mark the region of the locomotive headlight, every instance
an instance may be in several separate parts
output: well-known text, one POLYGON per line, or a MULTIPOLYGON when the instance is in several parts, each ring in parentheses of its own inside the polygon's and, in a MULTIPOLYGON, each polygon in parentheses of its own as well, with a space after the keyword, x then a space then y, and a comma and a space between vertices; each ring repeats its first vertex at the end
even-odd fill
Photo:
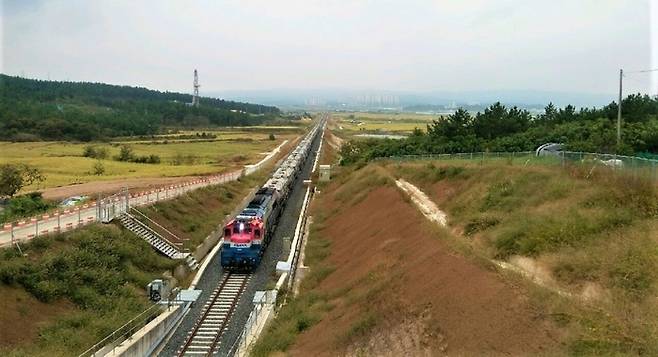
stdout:
POLYGON ((244 223, 242 222, 240 222, 239 228, 240 232, 243 232, 244 230, 244 223))

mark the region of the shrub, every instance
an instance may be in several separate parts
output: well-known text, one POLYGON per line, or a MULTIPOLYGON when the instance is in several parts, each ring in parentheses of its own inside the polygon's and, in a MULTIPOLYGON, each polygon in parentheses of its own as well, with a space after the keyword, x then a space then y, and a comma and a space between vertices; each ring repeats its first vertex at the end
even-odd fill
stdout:
POLYGON ((95 162, 92 168, 92 174, 98 176, 102 176, 105 172, 105 167, 101 161, 99 160, 95 162))
POLYGON ((41 192, 33 192, 31 193, 14 197, 10 200, 4 211, 0 215, 0 222, 9 221, 18 218, 30 216, 44 212, 56 206, 54 202, 43 200, 41 192))
POLYGON ((0 166, 0 197, 6 196, 7 197, 12 197, 22 189, 30 184, 42 182, 45 178, 39 169, 25 164, 4 164, 0 166))
POLYGON ((96 147, 91 145, 87 145, 83 150, 83 156, 86 157, 99 159, 105 159, 109 156, 108 151, 106 148, 100 147, 96 147))
POLYGON ((155 164, 159 164, 161 161, 160 157, 157 155, 150 154, 152 155, 135 157, 129 161, 139 163, 155 164))
POLYGON ((130 146, 126 145, 122 145, 120 149, 120 152, 118 156, 116 156, 116 161, 128 162, 132 161, 136 158, 135 157, 133 150, 130 146))

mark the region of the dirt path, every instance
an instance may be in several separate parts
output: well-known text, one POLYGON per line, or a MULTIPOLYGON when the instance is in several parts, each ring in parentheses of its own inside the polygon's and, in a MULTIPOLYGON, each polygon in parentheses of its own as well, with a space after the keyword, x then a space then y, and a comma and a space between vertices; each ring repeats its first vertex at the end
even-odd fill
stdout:
POLYGON ((43 189, 43 197, 47 199, 57 200, 79 195, 96 195, 99 193, 105 194, 117 192, 124 188, 133 189, 142 189, 186 182, 199 178, 201 176, 184 176, 180 177, 143 178, 131 179, 121 179, 109 181, 98 181, 52 188, 43 189))
POLYGON ((528 301, 525 291, 503 280, 499 275, 453 251, 441 237, 444 233, 428 223, 418 210, 393 186, 375 188, 360 202, 352 206, 337 200, 330 191, 319 203, 324 211, 335 212, 326 219, 319 233, 331 241, 331 252, 327 259, 335 269, 320 285, 319 291, 333 297, 330 302, 332 308, 320 322, 301 334, 290 352, 295 356, 364 355, 392 356, 409 355, 513 355, 560 354, 562 332, 528 301))

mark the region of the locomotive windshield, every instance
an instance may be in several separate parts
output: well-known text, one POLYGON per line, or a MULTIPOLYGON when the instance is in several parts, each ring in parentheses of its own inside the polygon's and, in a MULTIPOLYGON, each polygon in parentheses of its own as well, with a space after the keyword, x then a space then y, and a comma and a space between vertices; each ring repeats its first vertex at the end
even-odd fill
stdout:
POLYGON ((233 232, 234 234, 243 233, 250 233, 251 231, 251 226, 249 222, 239 221, 233 226, 233 232))

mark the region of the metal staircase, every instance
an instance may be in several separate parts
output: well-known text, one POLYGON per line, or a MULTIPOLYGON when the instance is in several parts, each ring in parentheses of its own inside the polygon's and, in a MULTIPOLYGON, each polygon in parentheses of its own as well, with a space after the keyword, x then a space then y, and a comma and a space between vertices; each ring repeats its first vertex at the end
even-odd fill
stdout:
POLYGON ((172 259, 185 259, 186 263, 192 270, 196 270, 199 265, 194 257, 189 253, 180 251, 176 245, 142 222, 130 213, 124 213, 118 216, 118 219, 123 226, 148 242, 155 250, 172 259))

